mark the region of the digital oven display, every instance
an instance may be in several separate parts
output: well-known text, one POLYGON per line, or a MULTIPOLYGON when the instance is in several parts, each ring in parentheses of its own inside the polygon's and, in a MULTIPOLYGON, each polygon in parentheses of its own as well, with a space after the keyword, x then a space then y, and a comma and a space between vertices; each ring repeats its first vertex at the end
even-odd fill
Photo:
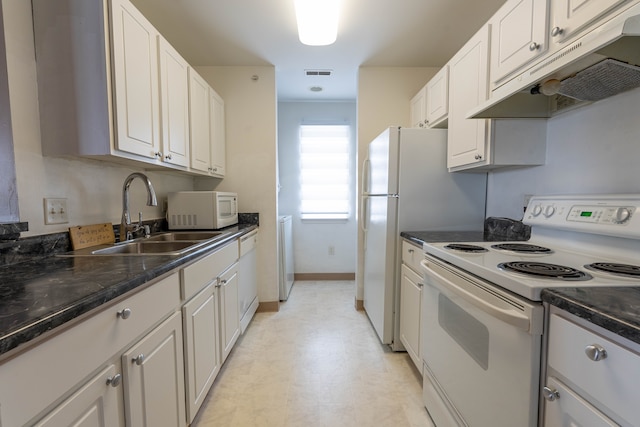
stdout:
POLYGON ((593 213, 592 211, 582 211, 580 214, 581 217, 591 217, 593 213))

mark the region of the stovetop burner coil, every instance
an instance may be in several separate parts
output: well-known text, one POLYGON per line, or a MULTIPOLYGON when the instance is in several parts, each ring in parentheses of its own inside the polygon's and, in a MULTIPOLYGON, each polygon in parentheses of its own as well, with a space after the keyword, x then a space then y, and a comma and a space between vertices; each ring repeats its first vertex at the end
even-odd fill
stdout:
POLYGON ((614 263, 604 262, 599 262, 586 265, 584 267, 590 270, 608 273, 614 275, 633 278, 640 278, 640 266, 625 264, 614 263))
POLYGON ((499 269, 535 277, 535 278, 550 279, 568 281, 582 281, 592 279, 592 276, 587 273, 581 271, 573 268, 560 265, 538 262, 518 261, 497 264, 499 269))
POLYGON ((496 244, 491 246, 492 248, 500 250, 522 253, 537 254, 549 254, 554 252, 551 249, 537 245, 521 243, 505 243, 501 244, 496 244))
POLYGON ((489 251, 485 248, 477 245, 465 244, 452 243, 443 247, 447 249, 458 251, 470 253, 478 253, 487 252, 489 251))

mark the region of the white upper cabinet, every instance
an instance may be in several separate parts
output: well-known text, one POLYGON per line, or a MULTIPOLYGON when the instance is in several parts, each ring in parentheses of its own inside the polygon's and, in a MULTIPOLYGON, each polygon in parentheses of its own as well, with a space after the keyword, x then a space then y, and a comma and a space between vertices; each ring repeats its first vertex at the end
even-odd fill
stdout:
POLYGON ((192 67, 189 71, 190 115, 190 132, 191 168, 216 177, 224 177, 226 162, 224 101, 192 67))
POLYGON ((162 128, 162 147, 163 161, 185 167, 189 166, 189 117, 188 64, 172 46, 163 38, 159 36, 160 78, 160 85, 162 128))
POLYGON ((553 0, 553 11, 551 23, 549 27, 552 40, 556 43, 561 43, 569 39, 581 29, 617 6, 627 3, 631 3, 631 0, 553 0))
POLYGON ((491 31, 491 82, 495 84, 511 73, 544 53, 548 50, 547 21, 549 0, 510 0, 490 19, 491 31))
POLYGON ((426 84, 426 123, 428 127, 433 128, 446 127, 446 121, 448 114, 449 90, 449 65, 447 64, 426 84))
POLYGON ((466 119, 467 112, 487 98, 488 84, 488 72, 489 26, 485 25, 480 31, 476 33, 450 61, 448 146, 447 155, 447 167, 451 168, 481 162, 485 159, 485 143, 487 139, 487 119, 466 119))
POLYGON ((425 84, 415 96, 410 100, 411 128, 422 128, 426 127, 427 120, 426 115, 427 87, 425 84))
POLYGON ((224 100, 211 88, 209 88, 210 122, 211 166, 211 174, 217 176, 224 177, 226 170, 226 140, 225 121, 224 100))
POLYGON ((190 67, 189 72, 189 91, 190 95, 189 99, 190 109, 190 154, 191 160, 190 164, 191 168, 208 173, 211 169, 210 160, 211 156, 210 135, 209 89, 207 82, 194 70, 190 67))
MULTIPOLYGON (((42 149, 44 155, 94 158, 154 169, 165 168, 201 175, 224 176, 224 161, 216 165, 221 173, 214 174, 211 169, 209 86, 203 82, 202 103, 207 105, 206 109, 193 111, 202 116, 194 120, 202 125, 203 143, 195 157, 203 156, 204 168, 196 162, 193 168, 190 140, 189 79, 189 65, 128 0, 32 0, 42 149)), ((214 109, 216 120, 224 119, 224 113, 214 109)), ((216 147, 216 159, 225 158, 219 154, 223 147, 216 147)), ((217 137, 224 134, 224 129, 216 129, 217 137)), ((224 105, 219 98, 216 103, 224 105)))
POLYGON ((113 65, 116 125, 117 131, 116 145, 117 149, 149 158, 161 157, 158 70, 158 33, 142 14, 126 0, 111 0, 112 32, 112 55, 113 65))

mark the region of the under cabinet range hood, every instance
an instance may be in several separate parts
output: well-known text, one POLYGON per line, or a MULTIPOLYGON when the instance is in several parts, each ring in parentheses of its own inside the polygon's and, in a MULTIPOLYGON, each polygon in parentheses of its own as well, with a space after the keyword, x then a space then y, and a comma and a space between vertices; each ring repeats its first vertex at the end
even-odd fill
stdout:
POLYGON ((537 61, 527 69, 493 90, 490 99, 469 112, 467 118, 544 118, 571 107, 599 100, 640 86, 640 4, 636 4, 593 29, 562 48, 554 50, 537 61))

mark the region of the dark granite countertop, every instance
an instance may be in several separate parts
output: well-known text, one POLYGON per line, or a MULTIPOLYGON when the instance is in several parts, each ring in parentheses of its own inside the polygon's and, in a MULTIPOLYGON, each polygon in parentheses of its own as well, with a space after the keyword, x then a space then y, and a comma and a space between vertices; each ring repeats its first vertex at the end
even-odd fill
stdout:
POLYGON ((638 287, 586 287, 545 289, 541 292, 542 300, 636 343, 640 344, 640 286, 638 287))
POLYGON ((475 242, 484 241, 484 235, 483 231, 402 231, 400 236, 421 246, 424 243, 447 242, 475 242))
POLYGON ((39 256, 29 261, 0 267, 0 355, 4 354, 84 314, 186 263, 191 261, 232 240, 254 229, 255 225, 242 224, 226 229, 230 234, 223 239, 183 255, 111 256, 85 256, 71 257, 54 255, 45 257, 39 256))

